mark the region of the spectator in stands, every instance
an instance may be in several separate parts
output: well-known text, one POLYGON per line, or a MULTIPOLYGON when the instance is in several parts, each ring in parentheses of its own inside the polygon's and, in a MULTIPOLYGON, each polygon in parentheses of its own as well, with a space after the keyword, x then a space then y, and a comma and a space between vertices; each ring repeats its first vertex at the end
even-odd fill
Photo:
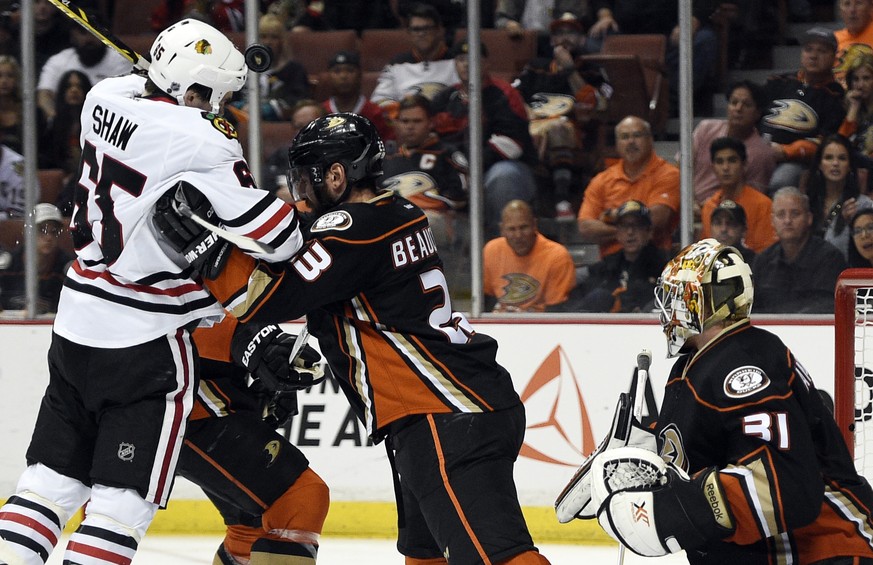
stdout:
POLYGON ((450 289, 469 288, 469 218, 466 212, 468 195, 467 188, 468 165, 466 156, 454 146, 441 141, 433 130, 433 118, 429 101, 421 94, 405 96, 400 102, 398 116, 394 121, 396 132, 396 151, 387 155, 383 162, 382 187, 395 190, 425 211, 444 265, 444 272, 448 280, 450 289))
POLYGON ((71 46, 70 35, 70 22, 58 9, 47 0, 33 0, 34 47, 35 69, 38 74, 46 62, 50 57, 71 46))
MULTIPOLYGON (((504 81, 490 76, 487 69, 487 50, 482 43, 482 125, 484 185, 484 215, 486 239, 498 236, 501 211, 508 202, 516 199, 532 202, 536 193, 536 185, 531 168, 536 162, 536 154, 528 129, 527 111, 522 98, 518 91, 504 81)), ((454 61, 460 81, 439 93, 432 101, 435 129, 442 140, 458 147, 468 155, 469 151, 468 83, 469 79, 468 43, 464 39, 453 49, 454 61)))
POLYGON ((381 107, 368 99, 361 91, 362 73, 359 53, 352 51, 339 51, 332 56, 328 64, 329 98, 322 103, 328 113, 351 112, 362 115, 370 120, 376 128, 386 147, 393 145, 395 133, 386 120, 381 107))
POLYGON ((595 11, 596 21, 590 28, 588 34, 591 41, 590 50, 599 51, 599 44, 604 36, 611 33, 632 34, 654 34, 669 35, 678 22, 678 0, 601 0, 592 2, 591 8, 595 11))
POLYGON ((873 268, 873 208, 865 208, 858 211, 852 218, 849 225, 850 232, 852 236, 847 246, 848 266, 854 268, 873 268))
MULTIPOLYGON (((691 76, 693 97, 692 101, 695 116, 713 116, 713 105, 712 98, 716 91, 719 54, 719 42, 718 35, 712 24, 712 17, 717 7, 717 2, 702 0, 694 1, 691 21, 692 35, 692 72, 691 76)), ((680 29, 677 22, 669 35, 665 62, 669 91, 670 113, 673 117, 678 115, 679 93, 679 55, 680 29)))
POLYGON ((865 168, 873 168, 873 52, 868 53, 858 53, 847 67, 845 77, 849 89, 846 93, 845 99, 847 111, 843 122, 839 129, 839 133, 851 139, 858 159, 865 168))
POLYGON ((580 57, 586 53, 584 31, 581 21, 569 13, 550 23, 551 57, 534 59, 524 68, 515 85, 531 109, 530 131, 538 151, 541 167, 545 172, 552 189, 556 220, 573 222, 575 216, 570 193, 571 185, 584 186, 594 171, 598 124, 595 113, 605 110, 613 88, 607 83, 599 66, 584 62, 580 57))
POLYGON ((745 146, 747 158, 745 173, 745 182, 763 193, 767 191, 772 173, 776 165, 775 156, 768 142, 761 136, 756 127, 768 102, 766 95, 762 87, 750 81, 742 80, 731 85, 727 91, 727 119, 704 119, 694 128, 692 149, 693 163, 693 180, 695 205, 699 206, 717 191, 719 183, 712 166, 710 154, 710 144, 716 139, 722 137, 731 137, 742 141, 745 146))
POLYGON ((486 309, 504 313, 519 312, 541 312, 555 308, 565 302, 576 283, 573 260, 564 246, 548 239, 538 232, 536 219, 530 204, 520 200, 514 200, 507 203, 502 212, 500 226, 501 236, 486 243, 483 252, 483 291, 485 295, 486 309))
POLYGON ((25 209, 25 189, 23 176, 24 164, 24 157, 5 146, 0 145, 0 220, 7 218, 23 217, 25 209))
MULTIPOLYGON (((21 70, 18 62, 14 57, 7 55, 0 55, 0 143, 19 153, 23 153, 23 114, 21 84, 21 70)), ((44 114, 37 107, 36 118, 36 128, 39 133, 45 131, 46 123, 44 114)), ((44 167, 44 157, 39 155, 39 166, 44 167)))
POLYGON ((837 45, 833 32, 825 28, 815 27, 804 33, 800 72, 773 76, 764 84, 769 102, 759 126, 762 135, 770 139, 775 158, 778 164, 771 178, 769 190, 771 194, 783 186, 798 186, 802 172, 811 163, 818 140, 832 133, 836 133, 845 115, 843 104, 844 89, 835 81, 832 71, 837 45))
POLYGON ((873 202, 860 187, 854 153, 850 142, 843 135, 835 134, 825 138, 817 149, 815 160, 810 170, 805 192, 808 196, 813 217, 812 233, 823 238, 840 250, 848 249, 849 231, 847 227, 849 221, 859 209, 873 206, 873 202))
POLYGON ((290 191, 287 178, 288 164, 288 150, 292 141, 298 132, 312 121, 327 114, 322 105, 311 99, 304 99, 297 102, 290 112, 291 128, 287 146, 280 147, 269 156, 266 163, 266 169, 265 180, 263 184, 265 189, 275 193, 277 197, 291 204, 297 202, 290 191))
MULTIPOLYGON (((55 97, 61 76, 69 70, 79 70, 87 75, 92 85, 107 77, 129 73, 132 67, 131 63, 114 50, 109 48, 83 27, 76 25, 71 27, 70 36, 73 47, 64 50, 49 58, 40 73, 37 88, 37 102, 48 120, 53 120, 56 114, 55 97)), ((95 12, 86 10, 90 18, 100 20, 95 12)))
POLYGON ((774 227, 779 241, 756 256, 752 270, 755 274, 755 307, 759 312, 772 313, 833 313, 835 283, 840 273, 847 266, 842 252, 812 233, 813 217, 810 209, 808 196, 795 187, 783 187, 774 194, 772 211, 774 227))
POLYGON ((584 312, 608 312, 617 313, 650 312, 653 307, 654 286, 669 258, 666 252, 652 244, 652 220, 648 209, 641 201, 631 200, 622 204, 617 211, 615 225, 617 230, 616 237, 621 249, 604 257, 600 261, 587 267, 587 276, 581 286, 584 294, 578 309, 584 312))
POLYGON ((525 30, 532 30, 542 33, 552 32, 550 25, 556 19, 571 17, 582 22, 589 16, 587 0, 498 0, 495 15, 495 28, 506 30, 510 35, 520 37, 525 30))
MULTIPOLYGON (((48 203, 39 203, 34 208, 34 220, 37 230, 37 264, 38 290, 37 313, 42 314, 56 312, 60 293, 67 268, 74 257, 60 247, 59 239, 64 228, 64 220, 58 208, 48 203)), ((0 251, 0 304, 3 310, 25 310, 25 270, 24 247, 23 245, 7 253, 0 251)))
POLYGON ((836 31, 835 36, 838 43, 838 50, 834 65, 834 73, 837 79, 845 86, 851 87, 846 79, 846 74, 857 56, 864 54, 873 54, 873 0, 838 0, 840 19, 846 26, 836 31))
POLYGON ((702 225, 700 239, 712 237, 710 221, 713 212, 723 200, 731 200, 742 206, 748 218, 745 244, 757 254, 776 242, 776 236, 771 219, 771 200, 764 194, 745 183, 744 171, 747 160, 745 145, 739 140, 728 137, 721 137, 711 142, 710 149, 712 166, 719 183, 719 188, 702 206, 702 225))
POLYGON ((425 211, 443 212, 453 210, 464 210, 467 205, 467 182, 468 166, 466 156, 453 146, 442 142, 433 130, 433 117, 429 101, 421 94, 405 96, 400 102, 397 118, 394 122, 398 147, 396 152, 387 156, 383 162, 382 186, 396 190, 425 211))
POLYGON ((710 235, 720 243, 732 246, 738 250, 746 262, 750 263, 754 260, 756 253, 744 245, 744 239, 747 232, 747 216, 742 206, 732 200, 724 199, 712 211, 710 218, 710 235))
POLYGON ((650 124, 637 116, 628 116, 615 126, 616 149, 620 157, 618 161, 593 178, 586 189, 578 217, 579 232, 586 241, 600 244, 601 257, 617 251, 621 248, 616 239, 617 230, 615 223, 619 206, 630 200, 637 200, 649 207, 653 228, 653 240, 658 247, 667 250, 671 249, 673 233, 677 227, 680 202, 679 171, 676 167, 655 154, 650 124))
MULTIPOLYGON (((285 29, 280 19, 272 14, 266 14, 260 18, 258 31, 261 43, 270 48, 273 54, 271 66, 265 72, 256 74, 259 80, 261 96, 261 118, 266 121, 284 121, 289 119, 290 110, 298 101, 307 97, 310 89, 309 80, 305 69, 302 65, 291 58, 291 53, 285 47, 285 29)), ((247 97, 248 90, 244 89, 239 93, 240 99, 232 103, 233 107, 241 109, 245 118, 249 111, 247 97)))
POLYGON ((213 25, 210 15, 210 9, 206 0, 162 0, 153 10, 150 19, 150 27, 153 32, 158 33, 162 31, 174 23, 188 18, 203 21, 213 25))
MULTIPOLYGON (((452 44, 456 30, 465 26, 466 18, 466 3, 455 0, 394 0, 396 4, 396 12, 402 22, 409 19, 411 11, 419 4, 427 4, 433 6, 439 15, 445 31, 445 37, 448 44, 452 44)), ((492 0, 482 1, 480 12, 483 17, 480 22, 481 28, 493 27, 494 14, 495 8, 492 0)))
POLYGON ((421 93, 431 100, 441 89, 458 82, 459 78, 453 60, 453 55, 446 43, 442 22, 436 9, 426 4, 419 4, 410 9, 406 29, 409 35, 412 48, 410 52, 398 54, 382 71, 370 99, 387 109, 387 115, 392 118, 396 115, 397 102, 406 94, 421 93))
POLYGON ((81 130, 80 118, 85 96, 91 87, 88 77, 80 71, 70 70, 61 77, 55 101, 57 116, 39 139, 40 146, 40 154, 45 156, 42 168, 61 168, 65 174, 64 187, 55 203, 64 215, 72 216, 74 190, 78 182, 78 170, 81 153, 79 141, 81 130))

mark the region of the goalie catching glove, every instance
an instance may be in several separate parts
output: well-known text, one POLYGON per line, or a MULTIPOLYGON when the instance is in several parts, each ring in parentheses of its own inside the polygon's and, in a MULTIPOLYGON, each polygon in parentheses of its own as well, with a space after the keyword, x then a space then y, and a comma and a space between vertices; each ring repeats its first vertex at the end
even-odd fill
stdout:
POLYGON ((229 257, 232 245, 182 213, 181 208, 186 207, 198 216, 215 224, 215 215, 211 205, 207 198, 191 184, 181 180, 174 188, 169 190, 160 197, 155 206, 154 223, 165 240, 174 249, 182 254, 187 262, 204 277, 212 279, 217 278, 229 257))
POLYGON ((598 506, 592 503, 591 476, 592 463, 597 456, 607 451, 628 446, 644 449, 653 453, 657 451, 657 442, 653 433, 645 428, 632 416, 632 403, 627 393, 622 393, 619 397, 610 431, 595 451, 588 455, 556 500, 555 506, 557 517, 560 523, 567 523, 575 518, 584 519, 596 518, 598 506))
POLYGON ((231 354, 234 361, 248 370, 254 378, 259 379, 265 388, 270 392, 299 390, 308 388, 324 380, 324 368, 321 362, 321 355, 313 348, 306 344, 294 359, 290 358, 297 336, 285 332, 277 325, 255 326, 240 324, 235 333, 231 345, 231 354))
POLYGON ((597 515, 600 525, 611 537, 637 554, 648 557, 655 557, 697 548, 733 533, 734 525, 720 481, 717 468, 709 468, 699 473, 691 480, 683 470, 667 464, 658 455, 647 450, 629 447, 605 451, 597 456, 591 466, 592 503, 598 507, 597 515))

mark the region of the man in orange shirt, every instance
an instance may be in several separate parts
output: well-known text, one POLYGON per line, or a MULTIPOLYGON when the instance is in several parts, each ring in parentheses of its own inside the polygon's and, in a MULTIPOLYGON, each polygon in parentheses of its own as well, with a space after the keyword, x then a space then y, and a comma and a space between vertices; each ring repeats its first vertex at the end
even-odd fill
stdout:
POLYGON ((638 200, 648 207, 651 215, 653 231, 653 241, 659 248, 670 249, 672 242, 672 235, 678 224, 678 213, 680 205, 679 169, 655 154, 650 124, 637 116, 627 116, 615 128, 616 148, 621 160, 593 178, 586 189, 578 217, 578 227, 583 238, 600 245, 601 256, 618 251, 621 247, 616 241, 615 221, 618 208, 628 200, 638 200))
POLYGON ((861 53, 873 53, 873 0, 839 0, 839 7, 841 18, 846 27, 835 32, 838 45, 837 55, 834 64, 834 74, 838 81, 845 87, 845 74, 853 60, 861 53))
POLYGON ((531 206, 522 200, 512 200, 503 208, 500 226, 502 236, 487 242, 483 252, 483 283, 487 309, 497 312, 543 312, 548 308, 565 302, 576 283, 576 274, 572 258, 564 246, 548 239, 538 232, 536 220, 531 206))
POLYGON ((746 162, 746 149, 744 143, 728 136, 715 139, 710 146, 711 162, 720 185, 716 193, 703 203, 701 215, 702 226, 701 239, 711 237, 711 215, 723 200, 731 200, 743 207, 747 217, 747 230, 744 241, 745 245, 757 254, 777 241, 776 233, 770 220, 772 203, 769 197, 744 182, 744 170, 746 162))

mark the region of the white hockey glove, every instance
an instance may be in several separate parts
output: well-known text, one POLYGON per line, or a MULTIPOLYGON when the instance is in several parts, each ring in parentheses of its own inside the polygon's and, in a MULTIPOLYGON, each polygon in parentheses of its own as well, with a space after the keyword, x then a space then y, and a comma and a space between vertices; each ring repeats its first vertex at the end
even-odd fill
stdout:
POLYGON ((599 506, 592 504, 590 475, 592 463, 596 456, 606 451, 629 446, 647 450, 653 453, 657 451, 657 443, 654 433, 642 427, 632 414, 632 407, 627 393, 622 393, 619 397, 610 431, 595 451, 588 455, 582 464, 557 498, 555 505, 557 517, 560 523, 567 523, 575 518, 584 519, 594 519, 599 506))
POLYGON ((255 325, 240 324, 235 333, 231 343, 231 355, 235 362, 244 367, 271 392, 293 391, 308 388, 324 380, 324 366, 321 362, 321 355, 312 347, 305 345, 294 359, 290 358, 297 336, 283 332, 278 325, 272 324, 260 327, 255 325))
POLYGON ((596 457, 592 465, 591 476, 593 504, 598 506, 597 518, 604 531, 617 541, 641 556, 655 557, 700 547, 708 542, 728 536, 734 529, 733 522, 716 468, 706 469, 691 480, 683 470, 667 464, 656 454, 646 450, 630 447, 606 451, 596 457))

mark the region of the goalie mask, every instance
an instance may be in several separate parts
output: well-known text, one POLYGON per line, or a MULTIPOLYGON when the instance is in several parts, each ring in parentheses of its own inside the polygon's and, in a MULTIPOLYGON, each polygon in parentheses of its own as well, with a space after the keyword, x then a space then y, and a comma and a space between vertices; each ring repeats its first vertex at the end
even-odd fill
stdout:
POLYGON ((382 175, 382 160, 384 156, 384 145, 374 125, 365 117, 351 113, 335 113, 313 120, 296 135, 289 150, 289 174, 288 183, 296 200, 305 199, 316 213, 322 213, 344 201, 355 184, 368 179, 373 179, 382 175), (345 169, 346 185, 344 192, 336 200, 329 194, 325 185, 325 175, 334 163, 338 163, 345 169))
POLYGON ((685 248, 664 268, 655 289, 655 301, 660 314, 660 322, 668 342, 668 357, 676 357, 689 338, 724 320, 742 320, 750 315, 753 299, 753 289, 750 268, 735 248, 723 245, 714 239, 704 239, 685 248))
POLYGON ((239 91, 245 85, 248 69, 243 55, 225 35, 213 27, 198 20, 186 19, 167 28, 158 35, 150 49, 151 61, 147 75, 156 86, 176 99, 181 106, 185 94, 192 85, 199 84, 212 90, 209 102, 214 113, 219 112, 221 102, 227 93, 239 91))

